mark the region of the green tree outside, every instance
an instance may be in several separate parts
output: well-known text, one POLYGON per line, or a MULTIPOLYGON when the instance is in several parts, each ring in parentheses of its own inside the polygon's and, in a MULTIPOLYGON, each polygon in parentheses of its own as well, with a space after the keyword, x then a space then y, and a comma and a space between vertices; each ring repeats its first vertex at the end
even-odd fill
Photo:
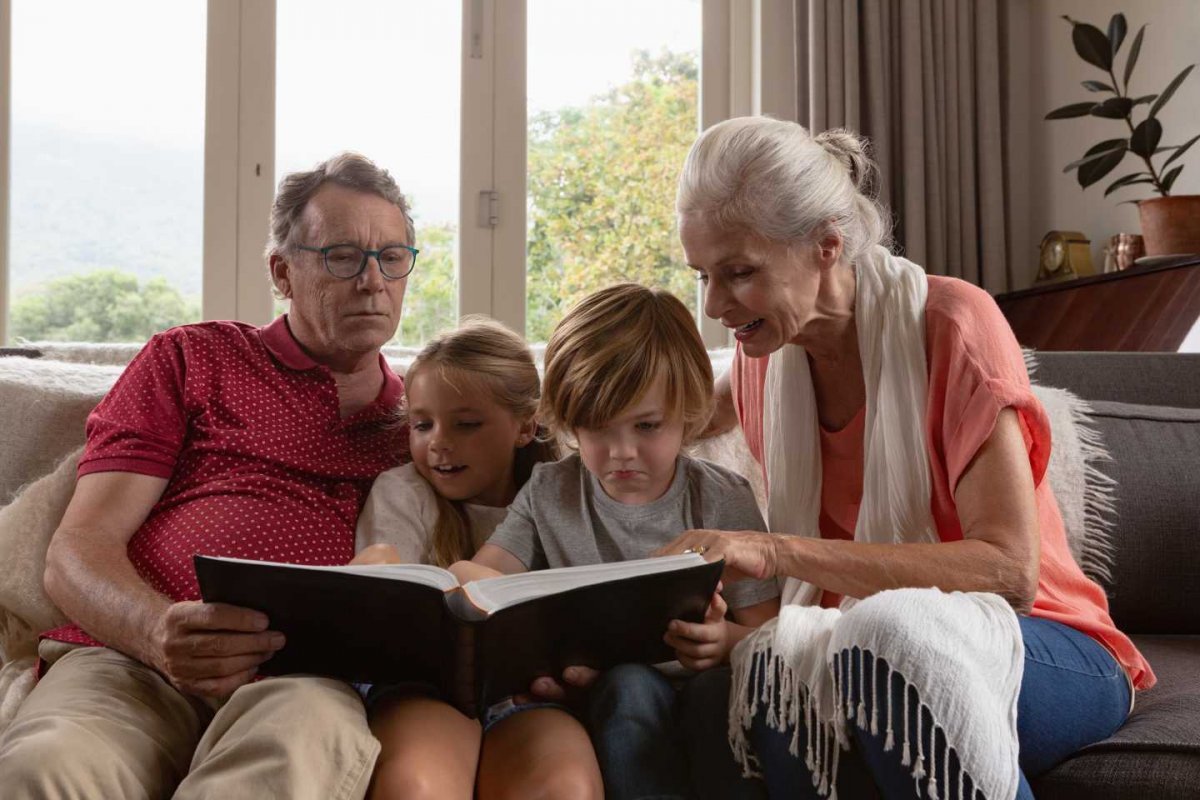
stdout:
POLYGON ((696 55, 665 52, 655 57, 644 51, 635 55, 634 78, 584 106, 539 114, 530 121, 528 169, 529 218, 526 337, 531 341, 546 341, 554 325, 574 302, 591 292, 622 280, 668 288, 695 312, 697 289, 691 270, 685 268, 675 229, 674 199, 679 169, 697 133, 698 68, 696 55))
POLYGON ((420 251, 413 274, 410 276, 406 291, 401 322, 394 341, 409 346, 419 346, 439 332, 453 325, 456 318, 457 294, 457 282, 455 274, 456 227, 449 223, 418 228, 418 246, 420 251))
POLYGON ((198 321, 201 317, 198 301, 185 298, 162 278, 152 278, 141 284, 135 275, 115 269, 106 269, 52 280, 39 290, 34 290, 16 299, 12 311, 11 331, 14 338, 35 341, 120 342, 145 342, 155 333, 180 324, 198 321))

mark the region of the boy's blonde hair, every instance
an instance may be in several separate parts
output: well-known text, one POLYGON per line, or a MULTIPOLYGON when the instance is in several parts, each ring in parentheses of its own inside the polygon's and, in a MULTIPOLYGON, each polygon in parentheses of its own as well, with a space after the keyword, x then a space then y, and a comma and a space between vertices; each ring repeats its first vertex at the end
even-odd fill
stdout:
POLYGON ((713 407, 713 378, 711 362, 692 315, 680 300, 665 290, 624 282, 590 294, 574 306, 554 329, 545 352, 545 372, 539 418, 559 433, 602 427, 639 400, 660 376, 665 380, 667 410, 683 420, 685 445, 697 439, 710 420, 713 407))
MULTIPOLYGON (((534 360, 524 340, 499 322, 483 316, 471 316, 463 319, 458 328, 438 335, 424 346, 406 371, 406 382, 409 386, 420 370, 435 369, 440 377, 463 391, 477 388, 488 393, 494 401, 520 419, 535 418, 540 398, 540 381, 534 360)), ((430 562, 443 567, 474 556, 474 542, 470 519, 462 503, 444 498, 435 491, 438 516, 426 555, 430 562)), ((537 462, 558 460, 558 446, 548 437, 537 434, 530 443, 515 452, 514 476, 518 490, 528 479, 537 462)))

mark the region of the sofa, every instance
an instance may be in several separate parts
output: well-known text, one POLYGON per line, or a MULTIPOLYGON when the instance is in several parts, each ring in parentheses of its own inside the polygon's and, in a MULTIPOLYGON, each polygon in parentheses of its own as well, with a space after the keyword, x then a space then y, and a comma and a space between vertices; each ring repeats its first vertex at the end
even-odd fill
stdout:
MULTIPOLYGON (((1158 687, 1140 694, 1130 719, 1112 737, 1083 750, 1033 783, 1036 796, 1043 799, 1200 798, 1200 354, 1064 353, 1036 353, 1035 388, 1051 415, 1055 447, 1050 472, 1077 559, 1107 590, 1116 624, 1132 636, 1158 673, 1158 687)), ((39 588, 46 539, 68 498, 86 414, 118 376, 131 348, 111 352, 53 351, 40 358, 37 349, 7 356, 0 351, 0 614, 0 732, 32 686, 36 631, 52 626, 60 617, 39 588), (69 363, 85 358, 108 363, 69 363)), ((700 454, 744 472, 761 494, 762 480, 736 431, 706 445, 700 454)), ((714 352, 714 366, 718 372, 728 363, 729 352, 714 352)), ((396 367, 410 354, 396 353, 396 367)))

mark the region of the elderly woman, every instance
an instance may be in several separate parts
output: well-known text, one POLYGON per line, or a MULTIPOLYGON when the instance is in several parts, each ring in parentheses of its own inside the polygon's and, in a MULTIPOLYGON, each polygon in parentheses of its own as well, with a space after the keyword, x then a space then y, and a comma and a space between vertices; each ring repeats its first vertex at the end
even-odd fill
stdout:
POLYGON ((724 422, 739 424, 768 481, 770 533, 689 531, 665 552, 697 550, 726 561, 726 577, 785 578, 783 612, 756 632, 725 625, 713 647, 723 649, 740 639, 727 670, 709 672, 685 705, 699 791, 725 797, 761 795, 764 784, 721 774, 712 739, 725 735, 724 716, 711 695, 730 691, 728 738, 746 771, 762 773, 769 797, 827 796, 868 774, 885 797, 1033 797, 1027 782, 1076 750, 1110 735, 1127 717, 1134 688, 1149 688, 1156 680, 1147 662, 1111 621, 1102 588, 1085 577, 1069 553, 1062 519, 1045 474, 1051 443, 1047 416, 1032 392, 1018 343, 989 295, 966 282, 932 275, 888 251, 886 215, 867 192, 874 169, 860 138, 842 130, 812 136, 799 124, 749 117, 718 124, 697 139, 684 165, 678 192, 679 231, 688 262, 705 286, 705 313, 733 330, 738 345, 731 372, 717 387, 724 422))

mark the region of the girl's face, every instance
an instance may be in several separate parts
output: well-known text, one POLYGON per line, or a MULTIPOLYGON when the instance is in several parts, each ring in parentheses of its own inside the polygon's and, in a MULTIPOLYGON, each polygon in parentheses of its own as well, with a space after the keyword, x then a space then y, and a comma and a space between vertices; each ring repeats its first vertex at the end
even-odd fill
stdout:
POLYGON ((680 217, 680 238, 688 262, 704 285, 704 313, 732 330, 747 356, 761 357, 799 339, 805 326, 816 314, 816 301, 821 281, 821 271, 816 248, 793 248, 716 228, 699 215, 685 214, 680 217))
POLYGON ((583 464, 597 479, 608 496, 621 503, 636 505, 652 502, 662 496, 670 486, 674 478, 677 458, 682 445, 684 427, 682 420, 669 413, 666 407, 665 379, 659 378, 638 402, 629 407, 602 428, 582 428, 574 430, 583 464))
POLYGON ((529 443, 534 436, 535 424, 532 419, 522 419, 494 401, 490 392, 478 382, 464 379, 451 373, 450 380, 437 369, 418 369, 406 387, 410 430, 410 446, 416 470, 441 496, 457 501, 499 507, 509 505, 516 493, 513 466, 515 450, 529 443))

